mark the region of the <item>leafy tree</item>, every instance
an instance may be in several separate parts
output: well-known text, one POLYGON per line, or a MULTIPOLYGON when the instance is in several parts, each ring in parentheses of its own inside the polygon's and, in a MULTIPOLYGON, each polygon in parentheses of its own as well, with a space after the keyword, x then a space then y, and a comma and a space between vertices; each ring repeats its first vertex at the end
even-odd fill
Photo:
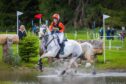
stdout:
POLYGON ((0 18, 0 23, 1 31, 3 28, 4 32, 6 30, 12 30, 10 31, 15 30, 16 32, 16 11, 22 11, 24 13, 20 18, 21 22, 26 25, 32 21, 30 20, 34 18, 34 14, 36 14, 39 10, 39 6, 38 8, 39 4, 39 0, 1 0, 0 3, 0 14, 1 20, 0 18))
POLYGON ((96 26, 102 26, 102 16, 103 14, 107 14, 111 16, 111 17, 108 21, 107 19, 107 24, 113 26, 122 26, 122 25, 126 26, 125 22, 126 22, 125 16, 126 12, 125 13, 126 9, 125 4, 126 4, 126 0, 95 0, 61 0, 51 0, 45 1, 47 0, 41 0, 41 3, 39 7, 41 13, 44 13, 46 20, 47 18, 51 18, 50 16, 54 13, 56 12, 60 14, 62 18, 61 18, 65 24, 72 25, 76 28, 83 27, 85 26, 88 27, 92 28, 92 25, 94 21, 96 22, 96 26))
POLYGON ((111 16, 111 18, 107 20, 107 24, 111 26, 119 27, 122 26, 126 26, 126 11, 126 0, 61 0, 63 1, 59 0, 1 0, 0 7, 0 18, 1 16, 0 23, 1 29, 6 30, 5 26, 8 29, 15 30, 16 24, 16 14, 15 14, 17 10, 24 12, 24 13, 20 18, 21 22, 26 25, 31 23, 31 21, 36 13, 40 13, 44 14, 43 20, 48 19, 49 21, 50 22, 52 14, 54 13, 58 13, 61 15, 61 19, 63 22, 64 23, 69 26, 74 26, 74 28, 78 28, 87 27, 92 28, 92 24, 95 22, 96 22, 96 26, 102 26, 102 16, 103 14, 107 14, 111 16))
POLYGON ((19 54, 23 61, 24 59, 25 62, 29 62, 30 58, 33 57, 37 56, 38 54, 38 47, 39 49, 38 44, 38 39, 35 35, 29 34, 28 35, 28 36, 24 38, 20 41, 19 48, 19 54))

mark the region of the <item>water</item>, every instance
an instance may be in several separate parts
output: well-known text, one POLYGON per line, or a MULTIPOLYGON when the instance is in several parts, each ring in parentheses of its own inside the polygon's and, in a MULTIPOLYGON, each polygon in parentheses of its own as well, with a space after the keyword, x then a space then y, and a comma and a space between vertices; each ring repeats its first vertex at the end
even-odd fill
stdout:
POLYGON ((95 75, 90 74, 92 73, 80 73, 78 72, 79 73, 69 75, 61 76, 54 74, 48 74, 48 75, 40 73, 39 74, 30 72, 12 72, 14 71, 8 72, 0 71, 0 84, 126 84, 126 73, 110 72, 98 73, 95 75))
POLYGON ((108 73, 99 73, 95 75, 93 75, 89 73, 79 73, 72 75, 61 76, 55 75, 42 75, 38 76, 39 82, 41 84, 126 84, 126 73, 108 72, 110 73, 106 72, 108 73))
POLYGON ((81 77, 65 77, 61 78, 43 78, 39 80, 39 83, 42 84, 126 84, 126 80, 125 82, 126 78, 122 77, 96 77, 98 78, 88 77, 85 78, 81 77))
POLYGON ((0 84, 37 84, 38 82, 38 78, 36 76, 39 74, 35 73, 28 72, 22 71, 24 72, 20 71, 22 72, 16 71, 0 71, 0 84))

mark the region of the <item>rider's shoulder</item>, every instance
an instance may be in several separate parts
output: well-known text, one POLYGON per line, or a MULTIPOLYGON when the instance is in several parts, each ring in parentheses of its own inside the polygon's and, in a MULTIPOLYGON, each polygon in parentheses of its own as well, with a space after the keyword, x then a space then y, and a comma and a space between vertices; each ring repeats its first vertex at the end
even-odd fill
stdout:
POLYGON ((61 22, 60 21, 58 25, 60 26, 65 25, 61 22))

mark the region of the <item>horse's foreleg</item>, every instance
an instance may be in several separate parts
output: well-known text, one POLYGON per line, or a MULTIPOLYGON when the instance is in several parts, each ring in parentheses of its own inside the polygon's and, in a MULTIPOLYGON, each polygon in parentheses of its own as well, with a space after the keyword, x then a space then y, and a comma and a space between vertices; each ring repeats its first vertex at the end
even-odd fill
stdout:
POLYGON ((76 61, 75 60, 74 64, 77 69, 78 65, 76 61))
POLYGON ((68 68, 69 70, 74 62, 75 66, 77 66, 75 60, 78 58, 75 57, 71 59, 67 68, 67 70, 68 68))
POLYGON ((44 53, 44 54, 40 56, 39 60, 38 61, 39 69, 41 72, 43 67, 42 58, 49 57, 53 57, 48 55, 51 53, 44 53))
POLYGON ((64 75, 68 69, 70 69, 72 65, 75 61, 77 58, 78 57, 75 57, 71 59, 68 65, 65 70, 62 71, 60 75, 64 75))
POLYGON ((41 71, 43 71, 43 65, 41 57, 38 61, 39 69, 41 71))
POLYGON ((75 67, 75 74, 77 71, 78 65, 76 61, 73 63, 75 67))
MULTIPOLYGON (((43 65, 41 57, 38 61, 39 70, 42 71, 43 71, 43 65)), ((39 51, 39 56, 42 57, 40 56, 44 53, 43 49, 40 48, 39 51)))

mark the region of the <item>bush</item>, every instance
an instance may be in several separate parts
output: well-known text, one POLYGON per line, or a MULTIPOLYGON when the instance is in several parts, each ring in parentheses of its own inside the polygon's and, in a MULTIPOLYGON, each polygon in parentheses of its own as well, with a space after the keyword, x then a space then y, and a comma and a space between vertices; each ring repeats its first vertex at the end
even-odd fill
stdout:
POLYGON ((37 36, 34 35, 30 33, 28 33, 27 36, 22 39, 19 44, 19 54, 22 60, 26 61, 24 62, 29 62, 29 59, 32 57, 34 57, 38 55, 38 51, 39 47, 38 43, 39 41, 37 37, 37 36))

